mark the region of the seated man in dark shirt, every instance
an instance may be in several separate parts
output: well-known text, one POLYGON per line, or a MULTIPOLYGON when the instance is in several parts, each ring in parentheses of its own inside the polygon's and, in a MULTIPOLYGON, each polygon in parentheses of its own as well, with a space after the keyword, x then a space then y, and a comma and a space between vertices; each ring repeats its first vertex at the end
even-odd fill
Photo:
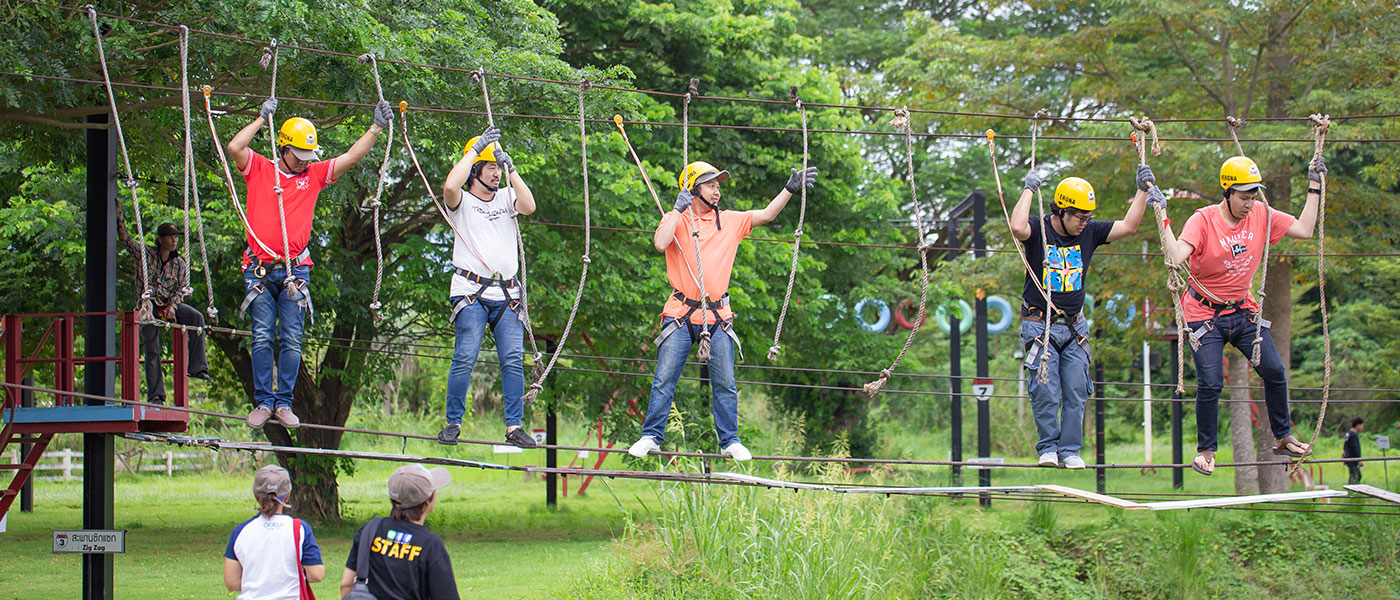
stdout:
POLYGON ((1052 212, 1042 220, 1030 218, 1031 201, 1043 180, 1033 171, 1026 176, 1024 189, 1008 220, 1012 234, 1025 245, 1027 261, 1039 277, 1026 276, 1023 291, 1021 341, 1025 347, 1028 388, 1039 439, 1036 446, 1040 466, 1082 469, 1086 466, 1080 455, 1084 407, 1091 392, 1089 331, 1082 312, 1087 274, 1095 248, 1135 233, 1144 212, 1148 188, 1156 181, 1147 165, 1138 166, 1138 191, 1121 221, 1096 221, 1092 219, 1097 203, 1092 186, 1082 178, 1068 177, 1056 187, 1052 212), (1038 376, 1043 362, 1049 376, 1043 384, 1038 376), (1042 344, 1047 326, 1050 330, 1048 352, 1042 344), (1053 310, 1045 303, 1047 293, 1053 304, 1053 310))
POLYGON ((376 517, 356 532, 340 585, 340 594, 343 598, 354 589, 367 590, 377 600, 459 600, 458 593, 450 559, 442 540, 424 526, 424 521, 437 505, 436 491, 451 483, 450 473, 443 467, 429 469, 417 463, 397 468, 387 481, 392 507, 390 517, 376 517), (360 573, 359 551, 366 543, 368 548, 367 567, 360 573))

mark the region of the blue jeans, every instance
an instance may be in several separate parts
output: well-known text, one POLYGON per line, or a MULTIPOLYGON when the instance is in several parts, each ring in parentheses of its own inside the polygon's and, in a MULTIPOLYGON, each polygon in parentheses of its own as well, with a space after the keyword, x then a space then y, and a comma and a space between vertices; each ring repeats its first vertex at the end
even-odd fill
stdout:
MULTIPOLYGON (((677 329, 664 339, 658 348, 658 359, 642 434, 653 437, 658 444, 663 443, 667 423, 677 383, 693 348, 700 338, 701 326, 697 324, 688 324, 677 329)), ((712 412, 720 449, 739 442, 737 409, 738 395, 734 373, 735 357, 735 343, 721 326, 729 329, 733 327, 732 321, 711 325, 711 355, 708 365, 712 395, 712 412)), ((663 328, 677 319, 667 317, 663 322, 663 328)))
MULTIPOLYGON (((507 427, 521 425, 523 416, 524 373, 523 368, 523 349, 524 327, 517 314, 510 306, 511 302, 482 299, 460 310, 455 319, 455 347, 447 382, 446 415, 448 423, 461 424, 465 411, 465 401, 475 363, 478 357, 486 330, 492 321, 496 321, 493 331, 500 366, 504 404, 504 419, 507 427)), ((451 296, 449 306, 455 306, 464 296, 451 296)))
MULTIPOLYGON (((1196 413, 1198 432, 1198 451, 1217 451, 1218 403, 1223 387, 1223 351, 1226 344, 1232 344, 1245 354, 1237 359, 1247 360, 1252 354, 1255 337, 1257 313, 1240 310, 1210 320, 1187 323, 1193 332, 1207 326, 1208 332, 1200 338, 1200 348, 1193 353, 1197 379, 1196 413)), ((1291 433, 1286 372, 1268 329, 1262 330, 1261 361, 1255 369, 1262 381, 1270 426, 1276 439, 1284 437, 1291 433)))
MULTIPOLYGON (((251 350, 255 405, 272 409, 291 406, 294 389, 301 363, 301 348, 305 310, 300 304, 301 294, 294 290, 294 297, 288 297, 284 289, 285 267, 281 264, 268 270, 262 278, 255 276, 256 264, 244 269, 245 291, 251 291, 259 282, 266 288, 250 302, 248 309, 251 320, 252 345, 251 350), (274 341, 280 342, 275 361, 276 371, 274 392, 274 341)), ((293 277, 309 282, 310 267, 303 265, 292 268, 293 277)))
POLYGON ((1028 347, 1026 361, 1029 396, 1039 438, 1036 447, 1037 454, 1055 452, 1060 459, 1079 455, 1083 441, 1083 419, 1087 400, 1093 392, 1093 384, 1090 372, 1091 352, 1087 336, 1087 324, 1082 314, 1075 317, 1071 328, 1062 320, 1057 320, 1051 325, 1050 336, 1051 348, 1046 360, 1049 367, 1049 382, 1043 384, 1039 382, 1040 346, 1038 342, 1045 330, 1045 323, 1023 319, 1021 330, 1022 347, 1028 347))

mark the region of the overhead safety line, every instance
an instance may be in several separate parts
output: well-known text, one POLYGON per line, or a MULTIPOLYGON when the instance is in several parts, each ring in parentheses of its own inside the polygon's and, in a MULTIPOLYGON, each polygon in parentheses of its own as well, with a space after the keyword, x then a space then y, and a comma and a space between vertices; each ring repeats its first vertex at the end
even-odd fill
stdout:
MULTIPOLYGON (((581 86, 586 80, 576 81, 501 73, 486 72, 480 69, 471 69, 403 60, 379 58, 385 63, 470 75, 474 73, 499 78, 567 86, 581 86)), ((910 108, 909 113, 949 116, 1027 120, 1034 118, 1026 115, 910 108)), ((739 103, 774 104, 792 104, 786 101, 776 99, 729 96, 704 96, 696 94, 691 99, 739 103)), ((190 28, 190 33, 262 47, 270 45, 270 41, 229 34, 190 28)), ((591 87, 598 89, 653 96, 681 99, 687 94, 605 85, 593 83, 591 87)), ((900 107, 823 103, 803 103, 810 107, 867 111, 896 112, 900 107)), ((1045 120, 1068 122, 1129 123, 1128 117, 1047 116, 1045 120)), ((180 26, 162 22, 106 13, 96 13, 103 17, 168 30, 178 30, 180 26)), ((361 55, 306 46, 282 44, 283 48, 300 51, 354 59, 361 55)), ((1338 116, 1332 117, 1333 121, 1400 118, 1400 113, 1378 113, 1338 116)), ((1205 123, 1218 122, 1218 118, 1186 117, 1153 119, 1159 123, 1205 123)), ((81 9, 32 0, 18 0, 24 3, 42 7, 80 13, 81 9)), ((1286 122, 1309 121, 1310 117, 1287 116, 1283 117, 1257 117, 1249 120, 1286 122)))

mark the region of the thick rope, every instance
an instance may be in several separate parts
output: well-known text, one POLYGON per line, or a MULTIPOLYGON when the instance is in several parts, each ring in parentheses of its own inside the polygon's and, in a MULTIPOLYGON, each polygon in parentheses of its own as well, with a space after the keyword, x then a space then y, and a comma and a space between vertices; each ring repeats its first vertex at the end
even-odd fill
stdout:
MULTIPOLYGON (((781 348, 779 343, 794 287, 796 270, 798 265, 801 237, 802 239, 807 195, 807 186, 805 180, 801 182, 799 219, 794 232, 794 244, 790 272, 784 297, 776 327, 773 343, 768 352, 767 358, 771 361, 775 361, 781 348)), ((809 138, 805 108, 798 95, 796 86, 790 86, 790 98, 795 104, 801 118, 803 149, 802 172, 805 176, 808 167, 809 153, 809 138)))
POLYGON ((188 71, 188 48, 189 32, 186 26, 180 25, 180 34, 179 49, 181 64, 181 86, 182 116, 184 128, 185 153, 183 183, 183 249, 187 267, 177 303, 192 295, 194 290, 191 285, 189 269, 190 259, 190 194, 194 175, 191 157, 193 150, 191 138, 191 110, 189 98, 188 71))
MULTIPOLYGON (((987 130, 986 134, 989 146, 989 153, 1000 202, 1009 231, 1011 218, 1004 198, 1004 194, 995 157, 994 130, 987 130)), ((1030 264, 1024 247, 1023 243, 1012 235, 1012 239, 1014 243, 1025 270, 1040 293, 1047 301, 1047 307, 1051 306, 1049 295, 1041 283, 1040 276, 1030 264)))
POLYGON ((867 383, 863 387, 866 394, 873 397, 883 388, 910 348, 925 319, 929 282, 926 234, 922 224, 914 171, 914 155, 912 130, 908 108, 901 108, 896 111, 892 124, 894 128, 905 132, 907 156, 907 177, 911 192, 912 210, 916 227, 921 268, 921 292, 917 317, 905 341, 903 347, 889 367, 881 371, 877 379, 867 383))
MULTIPOLYGON (((524 327, 526 335, 530 343, 533 357, 532 380, 539 381, 543 374, 543 354, 539 351, 529 315, 529 307, 527 298, 526 255, 518 219, 519 213, 515 211, 516 198, 514 189, 508 173, 503 173, 503 176, 512 214, 512 220, 515 226, 519 256, 518 278, 520 285, 520 312, 518 316, 524 327)), ((480 84, 489 126, 494 127, 494 117, 484 75, 484 69, 480 69, 471 76, 478 80, 480 84)), ((503 152, 501 145, 495 142, 496 152, 503 152)))
MULTIPOLYGON (((283 189, 280 185, 280 168, 277 168, 273 178, 274 183, 273 190, 277 197, 279 214, 279 220, 283 245, 281 254, 285 267, 284 282, 286 290, 286 295, 290 298, 296 295, 296 286, 292 284, 294 279, 292 271, 290 248, 287 231, 283 189)), ((278 47, 277 42, 274 38, 265 50, 260 63, 264 69, 271 68, 271 89, 269 97, 276 100, 278 60, 278 47)), ((270 157, 275 163, 280 160, 277 150, 277 136, 275 124, 275 114, 267 120, 271 152, 270 157)))
MULTIPOLYGON (((210 128, 212 141, 221 164, 225 175, 225 183, 230 194, 234 208, 242 221, 248 234, 260 248, 270 255, 274 256, 278 254, 259 238, 252 228, 240 199, 232 176, 232 172, 214 123, 211 102, 212 87, 206 84, 202 89, 205 101, 206 117, 210 128)), ((196 205, 198 208, 197 199, 197 186, 196 189, 196 205)), ((207 274, 207 255, 205 261, 207 274)))
MULTIPOLYGON (((97 48, 121 153, 125 168, 127 188, 130 193, 136 219, 138 245, 145 243, 143 223, 139 197, 136 191, 136 181, 131 165, 113 89, 101 37, 102 36, 95 8, 89 4, 86 8, 94 29, 97 48)), ((147 254, 144 249, 139 254, 140 273, 143 291, 140 298, 137 314, 137 321, 151 321, 153 316, 152 295, 150 284, 147 254)))
POLYGON ((583 197, 585 212, 585 244, 580 278, 575 298, 563 331, 556 346, 556 350, 550 358, 539 378, 532 383, 523 398, 523 402, 533 402, 542 390, 544 381, 556 364, 565 347, 581 303, 591 260, 590 254, 591 242, 590 195, 589 190, 584 92, 592 85, 585 79, 578 87, 581 160, 583 179, 583 197))
MULTIPOLYGON (((1037 281, 1037 285, 1042 288, 1042 293, 1047 303, 1047 309, 1045 315, 1045 324, 1042 342, 1042 352, 1037 377, 1039 382, 1043 384, 1049 384, 1049 369, 1048 360, 1050 352, 1051 324, 1051 318, 1055 310, 1052 294, 1045 281, 1037 281)), ((1049 225, 1046 224, 1043 197, 1040 188, 1044 185, 1037 187, 1035 193, 1038 205, 1040 229, 1041 233, 1042 272, 1049 267, 1048 243, 1047 238, 1049 225)), ((1040 119, 1050 117, 1049 111, 1042 107, 1036 112, 1031 121, 1031 148, 1029 169, 1033 171, 1036 163, 1036 151, 1040 119)))
MULTIPOLYGON (((1263 187, 1257 189, 1259 199, 1266 207, 1266 235, 1264 241, 1264 248, 1260 265, 1260 284, 1257 292, 1258 316, 1256 320, 1256 331, 1250 358, 1251 365, 1257 368, 1260 363, 1262 348, 1263 310, 1266 291, 1270 249, 1272 240, 1272 209, 1265 194, 1263 187)), ((1245 156, 1236 131, 1245 125, 1246 121, 1242 118, 1227 116, 1226 120, 1230 134, 1237 148, 1239 156, 1245 156)))
MULTIPOLYGON (((1308 444, 1308 448, 1312 449, 1322 430, 1327 408, 1329 402, 1333 362, 1327 301, 1325 291, 1325 257, 1324 253, 1325 231, 1326 173, 1320 175, 1320 188, 1317 218, 1318 238, 1317 244, 1318 260, 1317 265, 1318 283, 1324 350, 1324 378, 1322 386, 1322 400, 1319 414, 1312 437, 1308 444)), ((1321 158, 1325 140, 1330 124, 1330 116, 1315 114, 1310 117, 1313 124, 1315 139, 1313 165, 1321 158)), ((1292 468, 1296 469, 1302 464, 1303 460, 1298 460, 1292 468)))
MULTIPOLYGON (((381 200, 390 159, 393 141, 393 123, 391 119, 387 126, 387 135, 385 155, 378 172, 378 181, 375 194, 370 205, 373 212, 373 220, 376 257, 376 274, 371 303, 369 306, 374 315, 376 322, 382 318, 377 312, 382 305, 379 300, 383 276, 383 255, 380 231, 380 214, 381 200)), ((370 52, 359 57, 360 61, 371 65, 378 101, 383 103, 384 99, 377 63, 377 57, 370 52)))
MULTIPOLYGON (((1157 229, 1165 263, 1168 269, 1167 284, 1173 305, 1178 339, 1177 348, 1176 393, 1184 395, 1185 387, 1184 381, 1185 345, 1181 341, 1186 340, 1196 349, 1200 343, 1192 337, 1187 326, 1182 305, 1182 296, 1187 287, 1187 281, 1183 277, 1179 266, 1172 265, 1167 251, 1168 235, 1170 224, 1165 207, 1153 205, 1153 209, 1157 225, 1157 229)), ((1154 156, 1162 154, 1155 123, 1146 117, 1139 120, 1130 116, 1129 120, 1135 130, 1131 137, 1138 153, 1140 164, 1147 165, 1147 136, 1152 138, 1151 151, 1154 156)))
MULTIPOLYGON (((700 289, 702 306, 700 311, 702 319, 702 327, 699 341, 697 345, 697 357, 700 362, 707 364, 711 356, 711 333, 708 326, 708 313, 706 309, 710 303, 711 299, 704 284, 703 269, 699 241, 699 235, 698 225, 694 215, 693 205, 685 212, 690 225, 690 230, 696 258, 696 282, 700 289)), ((683 119, 682 123, 683 141, 683 169, 688 166, 688 133, 689 127, 688 108, 694 94, 688 91, 683 100, 683 119)), ((718 226, 721 215, 718 208, 715 208, 715 217, 718 226)), ((678 244, 677 251, 684 263, 684 257, 678 244)), ((695 88, 697 80, 691 79, 691 90, 695 88)))

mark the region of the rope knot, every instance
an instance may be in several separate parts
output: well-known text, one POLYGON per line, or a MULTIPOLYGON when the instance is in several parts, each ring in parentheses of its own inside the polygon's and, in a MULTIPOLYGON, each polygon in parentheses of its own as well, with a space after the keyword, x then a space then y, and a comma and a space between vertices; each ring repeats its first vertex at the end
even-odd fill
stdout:
POLYGON ((1320 133, 1326 133, 1330 126, 1330 115, 1325 115, 1317 113, 1310 115, 1309 119, 1314 125, 1316 130, 1320 133))
POLYGON ((798 92, 798 86, 794 85, 789 85, 789 100, 796 103, 800 104, 800 98, 798 92))
POLYGON ((894 128, 902 130, 908 129, 910 122, 910 114, 907 107, 902 107, 894 110, 894 117, 890 123, 894 128))
POLYGON ((274 184, 274 192, 278 194, 282 194, 283 188, 279 185, 274 184))
POLYGON ((369 64, 373 63, 376 59, 373 53, 365 53, 358 56, 357 59, 360 63, 365 64, 369 64))
POLYGON ((484 69, 477 69, 469 72, 469 77, 473 85, 480 82, 484 76, 484 69))
POLYGON ((1246 125, 1246 120, 1243 118, 1239 118, 1232 116, 1227 116, 1226 119, 1227 125, 1233 130, 1237 130, 1241 128, 1246 125))
POLYGON ((801 238, 803 235, 803 231, 800 227, 794 230, 794 237, 797 238, 801 238))
POLYGON ((1052 118, 1052 114, 1048 110, 1047 108, 1043 107, 1037 110, 1033 115, 1033 119, 1038 120, 1048 120, 1052 118))
POLYGON ((775 344, 769 348, 767 356, 769 361, 775 361, 777 357, 781 347, 775 344))
POLYGON ((277 50, 277 42, 274 38, 268 46, 263 49, 262 56, 259 61, 260 66, 265 70, 271 66, 274 56, 277 50))
POLYGON ((594 86, 588 78, 584 78, 580 80, 579 87, 580 91, 585 91, 590 89, 594 86))
POLYGON ((588 254, 584 254, 582 257, 582 262, 586 265, 590 265, 592 261, 591 262, 591 258, 588 254))
POLYGON ((688 95, 699 96, 698 88, 699 80, 698 78, 690 78, 689 82, 688 95))

